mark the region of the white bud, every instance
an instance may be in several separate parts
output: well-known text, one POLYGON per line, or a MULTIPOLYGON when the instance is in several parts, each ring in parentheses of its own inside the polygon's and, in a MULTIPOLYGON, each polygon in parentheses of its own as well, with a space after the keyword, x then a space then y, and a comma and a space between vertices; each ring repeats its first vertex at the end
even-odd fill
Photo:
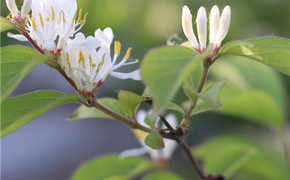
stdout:
POLYGON ((196 21, 197 25, 197 29, 199 41, 200 45, 202 50, 206 49, 207 32, 207 17, 205 8, 203 6, 199 8, 197 15, 196 21))
POLYGON ((192 44, 195 49, 199 49, 199 45, 195 36, 194 31, 193 33, 192 20, 192 16, 188 7, 186 6, 184 6, 182 12, 182 25, 184 33, 187 38, 192 44))
POLYGON ((21 11, 21 16, 24 20, 25 19, 31 8, 32 2, 32 0, 24 0, 23 5, 21 11))
POLYGON ((19 12, 15 2, 15 0, 6 0, 6 4, 13 17, 18 17, 19 12))
POLYGON ((217 33, 219 28, 220 14, 219 9, 217 5, 213 6, 210 13, 210 17, 209 21, 210 25, 210 42, 212 45, 215 41, 217 33))
POLYGON ((217 47, 220 47, 222 40, 224 39, 228 32, 230 24, 231 14, 231 10, 229 6, 226 6, 222 12, 221 18, 220 21, 219 28, 215 41, 214 45, 217 47))

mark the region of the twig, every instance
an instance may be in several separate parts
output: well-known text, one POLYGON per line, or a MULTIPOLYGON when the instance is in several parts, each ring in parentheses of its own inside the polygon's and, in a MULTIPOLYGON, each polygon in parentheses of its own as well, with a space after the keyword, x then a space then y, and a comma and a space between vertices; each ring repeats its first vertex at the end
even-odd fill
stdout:
MULTIPOLYGON (((210 59, 206 59, 205 63, 203 65, 203 69, 201 78, 197 89, 197 93, 200 93, 201 92, 203 87, 208 73, 209 67, 210 65, 206 62, 210 62, 210 59)), ((198 96, 197 98, 194 99, 196 100, 192 100, 189 107, 188 108, 185 114, 184 113, 184 117, 181 124, 185 124, 190 118, 192 110, 195 108, 197 100, 198 100, 198 96)))
POLYGON ((111 116, 126 124, 132 128, 134 129, 138 129, 146 132, 151 132, 151 129, 136 123, 136 122, 133 121, 114 112, 109 109, 98 103, 95 97, 93 97, 91 102, 94 107, 111 116))
POLYGON ((189 159, 192 165, 197 172, 201 179, 205 179, 206 177, 206 176, 202 168, 199 164, 194 156, 191 151, 189 147, 183 139, 175 133, 175 131, 172 127, 163 116, 159 116, 161 120, 166 126, 170 131, 170 132, 174 139, 180 146, 189 159))

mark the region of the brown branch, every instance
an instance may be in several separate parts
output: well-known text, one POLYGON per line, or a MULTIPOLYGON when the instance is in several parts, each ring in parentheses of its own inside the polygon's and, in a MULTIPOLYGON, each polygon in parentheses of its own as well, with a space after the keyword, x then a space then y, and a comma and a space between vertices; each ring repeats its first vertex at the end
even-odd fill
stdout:
POLYGON ((102 105, 98 103, 94 95, 93 96, 91 104, 92 106, 111 116, 126 124, 132 128, 134 129, 138 129, 146 132, 151 132, 151 129, 141 125, 131 120, 116 113, 107 108, 102 105))
POLYGON ((166 126, 170 132, 170 133, 172 137, 180 146, 189 159, 192 165, 197 172, 201 179, 205 179, 206 177, 206 176, 202 168, 199 164, 198 162, 192 153, 189 147, 183 139, 179 135, 175 133, 175 131, 172 127, 163 116, 159 116, 161 120, 166 126))

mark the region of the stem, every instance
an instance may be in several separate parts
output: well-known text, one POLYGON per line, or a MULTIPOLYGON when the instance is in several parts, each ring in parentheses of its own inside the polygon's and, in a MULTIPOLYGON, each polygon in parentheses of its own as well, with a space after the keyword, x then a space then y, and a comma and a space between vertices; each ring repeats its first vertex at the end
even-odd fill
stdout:
POLYGON ((206 177, 206 176, 202 168, 199 164, 198 162, 192 153, 189 147, 186 143, 181 137, 177 136, 177 135, 172 127, 163 116, 159 116, 162 121, 170 131, 171 135, 175 138, 174 139, 180 146, 189 159, 192 165, 197 172, 201 179, 205 179, 206 177))
MULTIPOLYGON (((197 93, 200 93, 201 92, 205 82, 208 72, 209 68, 209 64, 205 63, 203 65, 203 69, 201 78, 197 89, 197 93)), ((181 124, 185 124, 190 118, 192 110, 195 108, 197 100, 198 100, 198 97, 196 98, 195 99, 191 101, 191 103, 189 107, 184 115, 184 117, 181 124)))
POLYGON ((42 54, 45 54, 45 51, 36 44, 35 42, 30 36, 27 32, 26 30, 20 29, 20 33, 21 32, 23 36, 25 36, 28 40, 33 46, 34 47, 42 54))
POLYGON ((126 124, 132 128, 134 129, 138 129, 146 132, 151 132, 151 129, 136 123, 136 122, 133 121, 114 112, 109 109, 98 103, 95 97, 94 97, 92 102, 92 106, 113 117, 126 124))

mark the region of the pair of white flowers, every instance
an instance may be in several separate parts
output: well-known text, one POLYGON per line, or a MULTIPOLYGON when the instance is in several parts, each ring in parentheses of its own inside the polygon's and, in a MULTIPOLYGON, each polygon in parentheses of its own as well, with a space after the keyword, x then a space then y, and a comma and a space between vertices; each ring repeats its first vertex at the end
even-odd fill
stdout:
MULTIPOLYGON (((193 30, 192 23, 192 16, 188 7, 184 5, 182 12, 182 25, 184 33, 187 38, 191 43, 194 49, 200 53, 201 53, 206 50, 207 46, 207 16, 206 11, 204 7, 200 7, 198 11, 196 21, 197 31, 199 43, 198 42, 193 30)), ((226 6, 223 10, 221 15, 220 17, 220 12, 218 6, 216 5, 214 6, 213 6, 210 12, 209 23, 210 26, 209 31, 209 42, 213 47, 213 51, 215 51, 220 48, 221 43, 226 36, 228 32, 230 24, 231 14, 231 10, 229 6, 226 6)))
MULTIPOLYGON (((95 30, 94 36, 85 37, 82 32, 77 33, 82 27, 85 24, 87 13, 82 16, 82 8, 77 12, 77 4, 76 0, 24 0, 21 11, 19 11, 14 0, 6 0, 7 6, 11 13, 13 21, 17 23, 26 23, 25 28, 31 38, 43 51, 47 51, 53 53, 60 53, 58 59, 62 69, 66 72, 67 76, 71 78, 75 83, 78 90, 90 92, 102 84, 108 75, 124 79, 130 78, 136 80, 141 80, 140 74, 139 70, 128 73, 117 72, 116 70, 123 66, 136 63, 137 61, 131 62, 127 62, 130 55, 131 48, 128 49, 126 54, 122 59, 118 58, 121 52, 121 45, 119 41, 115 42, 115 48, 114 55, 112 58, 110 48, 114 36, 111 28, 107 28, 102 31, 99 29, 95 30), (30 10, 32 11, 30 16, 29 14, 30 10)), ((24 35, 8 33, 8 36, 21 41, 29 41, 24 35)))

